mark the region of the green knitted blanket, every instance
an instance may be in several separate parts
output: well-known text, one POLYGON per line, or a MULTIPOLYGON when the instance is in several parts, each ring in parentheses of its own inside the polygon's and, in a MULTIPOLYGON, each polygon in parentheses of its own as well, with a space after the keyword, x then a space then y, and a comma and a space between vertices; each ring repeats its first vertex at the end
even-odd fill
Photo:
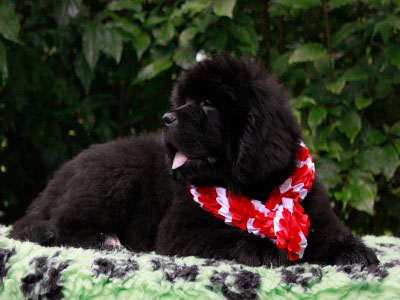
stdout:
POLYGON ((6 238, 9 227, 0 227, 0 299, 160 299, 300 299, 332 299, 343 298, 364 299, 376 298, 383 299, 400 299, 400 239, 384 236, 380 237, 366 236, 363 240, 376 251, 381 262, 378 267, 374 266, 362 269, 358 265, 338 266, 323 266, 304 264, 281 268, 249 267, 232 262, 191 257, 181 258, 160 256, 153 253, 133 253, 126 250, 104 251, 85 250, 76 248, 44 247, 28 242, 21 242, 6 238))

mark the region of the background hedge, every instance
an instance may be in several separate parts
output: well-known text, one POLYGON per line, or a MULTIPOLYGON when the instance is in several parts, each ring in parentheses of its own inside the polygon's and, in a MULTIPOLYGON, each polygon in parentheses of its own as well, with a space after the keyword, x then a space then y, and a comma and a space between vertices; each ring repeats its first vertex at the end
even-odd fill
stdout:
POLYGON ((251 55, 260 59, 269 71, 279 77, 285 86, 296 114, 302 123, 306 140, 314 155, 318 168, 318 173, 329 189, 334 209, 353 230, 359 233, 389 234, 400 235, 400 173, 399 169, 400 135, 400 0, 395 0, 281 0, 259 1, 211 0, 113 0, 60 0, 22 1, 2 0, 0 6, 0 144, 0 170, 1 222, 10 223, 20 216, 30 201, 43 188, 53 172, 61 163, 92 143, 104 142, 115 137, 160 130, 160 115, 168 109, 168 100, 173 82, 180 70, 190 67, 198 57, 226 51, 239 55, 251 55))

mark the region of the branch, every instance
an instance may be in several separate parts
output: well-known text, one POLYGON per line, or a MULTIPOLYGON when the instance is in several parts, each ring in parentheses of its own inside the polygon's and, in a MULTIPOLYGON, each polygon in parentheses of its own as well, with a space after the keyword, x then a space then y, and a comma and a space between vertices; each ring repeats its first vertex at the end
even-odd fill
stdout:
POLYGON ((327 49, 329 58, 330 66, 330 74, 332 78, 334 69, 332 54, 331 45, 331 35, 328 11, 329 13, 328 0, 320 0, 322 1, 322 5, 325 22, 325 42, 327 49))
POLYGON ((270 23, 269 12, 269 8, 268 3, 269 5, 269 0, 266 0, 264 4, 263 14, 264 34, 264 38, 265 42, 268 61, 269 63, 269 57, 271 45, 272 44, 271 39, 270 23))

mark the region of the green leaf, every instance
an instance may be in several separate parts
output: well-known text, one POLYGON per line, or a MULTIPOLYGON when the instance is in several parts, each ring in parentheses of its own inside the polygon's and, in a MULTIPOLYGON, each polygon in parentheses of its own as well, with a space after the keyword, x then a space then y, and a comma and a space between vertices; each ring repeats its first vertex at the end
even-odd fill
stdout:
POLYGON ((334 33, 332 37, 332 44, 333 46, 337 46, 343 41, 349 37, 356 29, 355 24, 355 22, 350 22, 342 25, 339 30, 334 33))
POLYGON ((289 64, 288 62, 291 55, 291 53, 289 52, 283 54, 278 56, 277 58, 272 60, 271 62, 271 66, 273 74, 280 76, 284 74, 288 69, 289 68, 289 64))
POLYGON ((321 2, 317 0, 301 0, 303 1, 295 0, 274 0, 274 2, 279 4, 287 6, 291 8, 304 10, 309 9, 313 7, 319 7, 321 6, 321 2))
POLYGON ((8 76, 8 69, 7 62, 6 49, 2 41, 0 41, 0 72, 6 76, 8 76))
POLYGON ((372 215, 373 213, 374 203, 377 193, 377 187, 374 179, 371 174, 356 170, 351 173, 348 188, 350 192, 350 199, 348 199, 349 204, 353 207, 360 211, 366 212, 372 215))
POLYGON ((340 121, 339 127, 338 127, 340 131, 346 135, 349 139, 351 143, 353 143, 355 138, 361 129, 362 124, 361 123, 361 119, 357 112, 353 110, 350 110, 344 115, 340 121))
POLYGON ((119 63, 121 58, 123 47, 123 42, 121 34, 116 29, 110 28, 106 30, 105 30, 103 34, 103 42, 104 46, 102 50, 104 53, 114 58, 118 65, 119 63))
POLYGON ((59 25, 68 25, 70 21, 70 19, 75 18, 78 14, 81 8, 81 0, 64 0, 62 1, 58 1, 56 2, 55 13, 55 19, 59 25))
POLYGON ((388 145, 383 148, 384 155, 383 160, 383 173, 388 181, 392 178, 395 172, 399 166, 400 164, 399 156, 397 153, 396 149, 392 146, 388 145))
POLYGON ((244 44, 252 44, 252 41, 250 35, 247 30, 243 27, 235 24, 231 24, 233 25, 230 28, 231 34, 232 32, 233 37, 239 41, 244 44))
POLYGON ((83 52, 91 70, 94 70, 98 60, 100 52, 103 48, 103 29, 101 24, 95 21, 91 21, 85 26, 82 39, 83 39, 83 52))
POLYGON ((334 141, 330 140, 328 143, 328 148, 329 156, 336 159, 337 161, 341 161, 341 154, 343 153, 343 149, 341 145, 338 143, 334 141))
POLYGON ((379 147, 373 147, 361 152, 358 156, 357 155, 355 160, 358 166, 362 169, 366 171, 370 172, 375 175, 377 175, 381 173, 383 168, 384 160, 384 151, 379 147))
POLYGON ((371 144, 375 145, 379 145, 383 143, 386 139, 386 137, 380 130, 374 129, 369 132, 368 133, 368 140, 371 144))
POLYGON ((316 101, 312 98, 307 96, 302 95, 302 96, 297 97, 292 100, 292 101, 294 104, 293 106, 297 109, 301 109, 305 107, 311 106, 315 106, 316 105, 316 101))
POLYGON ((137 32, 137 34, 133 37, 133 41, 132 42, 136 50, 138 58, 140 59, 145 51, 147 50, 150 45, 151 41, 150 37, 146 34, 141 32, 137 32))
POLYGON ((314 61, 319 59, 326 55, 326 51, 325 49, 321 44, 317 43, 308 43, 310 44, 306 44, 302 45, 295 50, 292 55, 289 59, 289 64, 304 62, 310 61, 314 61))
POLYGON ((168 69, 172 66, 172 62, 171 58, 167 57, 163 57, 163 58, 157 60, 149 64, 141 69, 138 73, 135 80, 134 80, 133 84, 137 84, 155 77, 156 76, 160 73, 168 69))
POLYGON ((388 59, 390 63, 394 65, 400 70, 400 46, 394 45, 390 45, 387 49, 386 54, 388 59))
POLYGON ((342 112, 342 110, 340 106, 335 106, 337 107, 331 107, 328 112, 332 115, 336 117, 337 117, 341 116, 342 112))
POLYGON ((330 58, 328 54, 325 54, 320 58, 314 61, 313 62, 314 66, 317 71, 318 72, 325 75, 327 73, 330 71, 330 58))
POLYGON ((217 28, 217 29, 210 31, 206 31, 204 36, 207 42, 203 45, 210 51, 220 51, 220 50, 225 48, 227 44, 228 38, 228 33, 224 30, 221 28, 217 28))
POLYGON ((394 15, 391 15, 387 17, 386 21, 394 28, 398 30, 400 30, 400 18, 398 16, 394 15))
POLYGON ((336 191, 335 190, 334 195, 336 199, 341 201, 345 203, 346 205, 348 202, 350 198, 351 200, 351 192, 348 187, 349 186, 344 186, 340 191, 336 191))
MULTIPOLYGON (((206 13, 208 14, 203 14, 198 17, 193 19, 192 21, 192 25, 190 25, 187 27, 193 26, 198 28, 199 32, 205 33, 208 29, 210 25, 217 22, 220 18, 219 18, 213 14, 206 13)), ((224 28, 220 28, 220 30, 224 30, 224 28)), ((216 30, 216 28, 213 28, 213 30, 216 30)))
POLYGON ((396 139, 395 141, 394 139, 394 144, 396 149, 399 154, 400 152, 400 139, 396 139))
POLYGON ((358 97, 355 101, 356 107, 359 110, 361 110, 367 107, 373 102, 372 98, 363 98, 358 97))
POLYGON ((331 189, 341 183, 341 178, 339 174, 341 170, 338 164, 334 161, 330 159, 326 158, 320 158, 317 162, 316 174, 323 182, 329 189, 331 189))
POLYGON ((292 110, 295 117, 299 123, 302 123, 302 115, 300 111, 298 109, 294 108, 292 110))
POLYGON ((163 22, 168 18, 165 16, 151 15, 145 19, 144 26, 145 28, 149 28, 150 29, 163 22))
POLYGON ((235 24, 230 24, 229 29, 234 38, 238 40, 240 42, 239 49, 244 52, 252 55, 256 55, 258 44, 251 37, 249 33, 246 28, 243 27, 235 24))
POLYGON ((400 5, 400 0, 394 0, 390 1, 396 6, 397 6, 397 10, 400 5))
POLYGON ((93 78, 93 75, 87 62, 84 55, 80 53, 76 56, 75 65, 75 71, 83 86, 85 90, 85 93, 88 94, 91 82, 93 78))
POLYGON ((347 81, 355 81, 364 80, 368 79, 369 75, 371 72, 369 69, 364 66, 360 65, 355 67, 354 67, 347 70, 344 75, 344 79, 347 81))
POLYGON ((366 212, 372 215, 373 213, 374 201, 376 197, 377 193, 377 187, 373 177, 371 174, 358 170, 354 170, 348 176, 349 180, 348 184, 344 186, 342 190, 338 192, 335 192, 335 197, 345 203, 357 209, 357 210, 366 212))
POLYGON ((400 164, 400 160, 396 150, 392 145, 388 145, 382 148, 380 147, 373 147, 364 151, 357 156, 355 160, 358 166, 364 170, 370 172, 375 175, 384 174, 387 180, 390 180, 393 176, 396 170, 400 164))
POLYGON ((327 113, 325 109, 322 107, 319 106, 312 108, 308 116, 308 123, 312 131, 315 132, 315 131, 319 124, 320 125, 325 118, 327 113))
POLYGON ((143 0, 115 0, 113 1, 107 5, 107 8, 112 11, 131 10, 138 12, 140 13, 143 2, 143 0))
POLYGON ((175 29, 172 23, 171 22, 167 22, 164 24, 159 28, 157 28, 153 30, 153 34, 156 39, 156 43, 163 46, 166 46, 170 40, 174 37, 175 33, 175 29))
POLYGON ((339 30, 334 33, 332 37, 332 44, 335 48, 337 46, 349 37, 356 31, 360 29, 361 27, 360 23, 357 21, 352 21, 354 22, 349 22, 342 25, 339 30))
POLYGON ((325 86, 327 90, 335 94, 340 95, 345 86, 346 82, 345 77, 343 76, 341 76, 334 81, 326 84, 325 86))
POLYGON ((385 20, 384 21, 376 23, 374 27, 373 35, 375 36, 378 32, 380 34, 382 38, 385 43, 387 42, 392 32, 392 28, 390 24, 385 20))
POLYGON ((235 6, 236 0, 214 0, 213 5, 213 9, 214 13, 218 16, 226 16, 230 18, 232 18, 234 6, 235 6))
POLYGON ((198 0, 194 1, 187 1, 183 4, 181 9, 183 13, 189 13, 192 15, 193 15, 200 12, 205 10, 212 2, 212 0, 198 0))
POLYGON ((329 3, 329 5, 330 9, 334 9, 339 8, 346 5, 353 4, 354 4, 354 0, 330 0, 329 3))
POLYGON ((373 147, 364 151, 356 157, 356 163, 363 169, 370 172, 375 175, 377 175, 381 173, 385 175, 386 179, 389 181, 393 176, 396 170, 400 164, 400 160, 397 152, 395 148, 389 144, 384 147, 373 147))
POLYGON ((173 58, 177 65, 184 69, 188 69, 196 63, 196 54, 193 49, 190 45, 185 46, 187 47, 182 47, 177 49, 174 54, 173 58))
POLYGON ((185 46, 190 44, 191 43, 193 39, 199 31, 197 27, 191 26, 182 31, 179 37, 179 39, 180 45, 185 46))
POLYGON ((0 3, 0 34, 6 39, 14 42, 19 43, 19 35, 20 27, 19 20, 12 6, 8 5, 4 3, 0 3))
POLYGON ((391 128, 390 132, 395 135, 398 136, 400 136, 400 121, 399 121, 394 124, 393 125, 391 128))
POLYGON ((137 57, 140 59, 145 51, 147 50, 150 45, 151 41, 150 37, 145 33, 140 30, 138 26, 126 19, 114 16, 114 18, 117 21, 109 25, 113 26, 111 27, 117 28, 128 34, 129 37, 136 50, 137 54, 137 57))

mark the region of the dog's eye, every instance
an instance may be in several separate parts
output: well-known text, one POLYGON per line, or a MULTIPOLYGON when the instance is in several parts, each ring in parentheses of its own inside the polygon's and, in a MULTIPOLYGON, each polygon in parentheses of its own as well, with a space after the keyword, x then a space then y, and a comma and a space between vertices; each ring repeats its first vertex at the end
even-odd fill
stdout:
POLYGON ((201 105, 201 107, 204 111, 208 111, 216 109, 215 108, 215 106, 210 102, 212 101, 207 100, 203 100, 205 101, 202 101, 200 105, 201 105))

